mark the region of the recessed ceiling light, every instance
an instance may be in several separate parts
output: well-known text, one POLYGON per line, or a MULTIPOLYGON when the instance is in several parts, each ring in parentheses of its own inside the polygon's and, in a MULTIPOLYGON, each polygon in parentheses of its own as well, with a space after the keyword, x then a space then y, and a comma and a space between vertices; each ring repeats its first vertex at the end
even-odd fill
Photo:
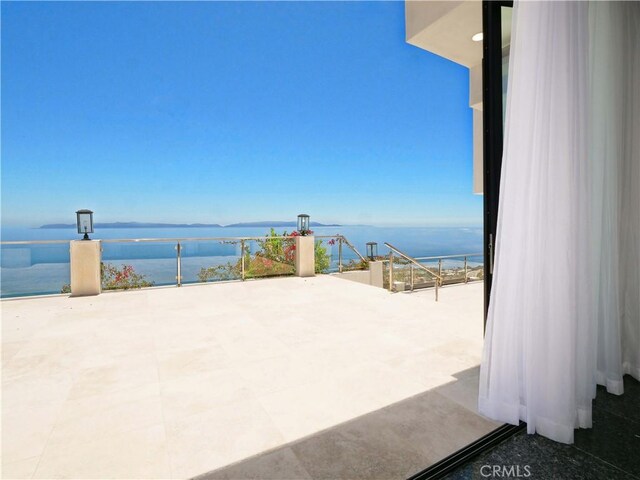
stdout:
POLYGON ((479 42, 483 40, 483 32, 479 32, 472 36, 472 41, 477 42, 479 42))

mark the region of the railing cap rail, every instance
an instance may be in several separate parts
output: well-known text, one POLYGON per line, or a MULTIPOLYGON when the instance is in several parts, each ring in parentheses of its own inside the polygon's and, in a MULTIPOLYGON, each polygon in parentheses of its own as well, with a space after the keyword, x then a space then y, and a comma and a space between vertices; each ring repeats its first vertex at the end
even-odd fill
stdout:
POLYGON ((413 257, 414 259, 419 260, 431 260, 448 259, 453 258, 476 257, 485 255, 482 253, 470 253, 469 254, 465 254, 443 255, 439 256, 419 257, 413 257))
MULTIPOLYGON (((245 240, 258 240, 262 241, 272 239, 292 239, 296 236, 253 236, 251 237, 201 237, 167 238, 147 238, 125 239, 94 239, 107 243, 134 243, 155 242, 166 243, 200 241, 232 241, 237 242, 245 240)), ((35 240, 13 241, 1 241, 0 245, 18 245, 41 244, 65 244, 77 239, 71 239, 69 240, 35 240)))

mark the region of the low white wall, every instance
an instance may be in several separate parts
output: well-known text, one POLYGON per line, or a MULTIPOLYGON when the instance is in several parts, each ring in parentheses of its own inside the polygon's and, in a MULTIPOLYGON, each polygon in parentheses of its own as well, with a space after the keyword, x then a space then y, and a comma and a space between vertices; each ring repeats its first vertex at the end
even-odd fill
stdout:
POLYGON ((383 262, 379 261, 370 262, 370 270, 359 270, 333 274, 333 275, 343 279, 349 280, 381 288, 383 288, 383 262))
POLYGON ((352 271, 340 273, 335 273, 333 275, 343 279, 349 280, 365 284, 370 285, 370 270, 359 270, 357 271, 352 271))

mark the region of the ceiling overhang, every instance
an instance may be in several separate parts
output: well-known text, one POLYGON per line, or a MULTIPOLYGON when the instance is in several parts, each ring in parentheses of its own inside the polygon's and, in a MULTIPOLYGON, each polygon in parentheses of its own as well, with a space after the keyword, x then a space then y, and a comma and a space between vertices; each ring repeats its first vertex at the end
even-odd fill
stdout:
POLYGON ((442 1, 406 0, 405 6, 406 42, 470 68, 482 62, 482 41, 476 42, 472 40, 472 36, 482 31, 482 2, 477 0, 465 1, 442 1))

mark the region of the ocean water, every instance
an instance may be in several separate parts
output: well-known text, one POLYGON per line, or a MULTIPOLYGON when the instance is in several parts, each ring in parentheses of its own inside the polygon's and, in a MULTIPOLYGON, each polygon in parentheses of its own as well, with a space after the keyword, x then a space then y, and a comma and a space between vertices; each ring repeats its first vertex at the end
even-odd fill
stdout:
MULTIPOLYGON (((198 281, 198 273, 201 268, 237 261, 240 253, 239 245, 213 241, 201 241, 189 240, 195 238, 265 236, 270 229, 265 227, 245 227, 231 228, 218 227, 214 228, 177 228, 99 229, 92 235, 92 239, 129 239, 162 238, 168 241, 149 243, 103 243, 103 260, 114 265, 132 265, 135 270, 157 285, 170 285, 176 282, 176 242, 172 239, 181 239, 183 283, 192 283, 198 281)), ((366 243, 372 241, 377 242, 379 255, 389 252, 383 242, 388 242, 397 248, 414 257, 480 253, 482 249, 482 227, 395 227, 342 226, 338 227, 314 227, 315 236, 343 234, 362 254, 366 254, 366 243)), ((63 285, 69 283, 69 244, 47 245, 2 245, 0 252, 0 296, 5 297, 59 293, 63 285)), ((3 227, 1 233, 1 241, 32 240, 72 240, 80 238, 73 228, 55 229, 39 229, 3 227)), ((337 269, 338 246, 325 245, 331 256, 332 271, 337 269)), ((343 259, 347 261, 358 257, 345 246, 343 250, 343 259)), ((251 241, 249 246, 254 252, 258 245, 251 241)), ((284 233, 285 228, 276 228, 277 233, 284 233)), ((482 263, 481 257, 473 257, 476 262, 482 263)))

